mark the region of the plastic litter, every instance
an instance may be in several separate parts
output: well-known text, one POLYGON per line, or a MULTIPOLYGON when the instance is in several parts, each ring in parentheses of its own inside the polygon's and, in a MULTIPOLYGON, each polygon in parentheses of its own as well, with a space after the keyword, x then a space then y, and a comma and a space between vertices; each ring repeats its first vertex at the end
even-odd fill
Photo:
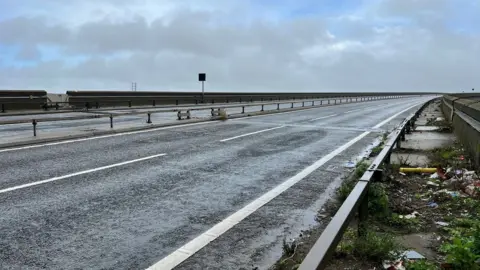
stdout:
POLYGON ((434 202, 430 202, 428 205, 429 207, 436 208, 438 207, 438 204, 434 202))
POLYGON ((406 259, 410 260, 414 260, 425 259, 425 257, 419 253, 413 250, 411 250, 403 253, 403 255, 406 259))
POLYGON ((438 221, 434 223, 436 224, 443 227, 444 226, 448 226, 449 224, 449 223, 441 221, 438 221))
POLYGON ((401 169, 400 167, 400 172, 409 173, 433 173, 437 172, 437 168, 406 168, 402 167, 401 169))
POLYGON ((355 163, 352 161, 348 161, 345 165, 346 168, 355 168, 355 163))
POLYGON ((405 260, 409 261, 413 261, 425 259, 425 257, 419 253, 413 250, 409 250, 401 254, 399 258, 392 262, 393 261, 384 261, 383 264, 384 269, 389 270, 402 270, 406 269, 404 265, 405 260))
POLYGON ((431 181, 429 181, 425 184, 432 186, 434 186, 439 187, 440 185, 431 181))
POLYGON ((404 219, 410 219, 415 218, 420 214, 416 211, 412 212, 411 214, 405 215, 399 215, 399 218, 404 219))

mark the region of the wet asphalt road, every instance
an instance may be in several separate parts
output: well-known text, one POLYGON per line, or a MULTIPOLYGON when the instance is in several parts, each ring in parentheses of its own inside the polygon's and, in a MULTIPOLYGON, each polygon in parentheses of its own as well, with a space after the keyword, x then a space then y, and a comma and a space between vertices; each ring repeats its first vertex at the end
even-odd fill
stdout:
MULTIPOLYGON (((324 156, 380 122, 426 98, 407 98, 401 99, 342 105, 288 113, 246 118, 119 136, 13 151, 0 151, 0 166, 2 173, 0 186, 0 269, 145 269, 228 216, 324 156), (233 137, 276 127, 280 128, 244 137, 233 137), (44 180, 51 182, 26 187, 21 185, 38 182, 44 180), (141 158, 148 159, 126 164, 117 164, 141 158), (101 168, 116 164, 113 168, 101 168)), ((263 270, 278 258, 283 236, 294 237, 302 229, 313 223, 314 213, 325 199, 328 186, 342 175, 344 163, 357 155, 381 133, 377 129, 238 224, 177 267, 181 269, 250 269, 256 266, 263 270)), ((415 109, 398 116, 381 128, 391 129, 415 109)))

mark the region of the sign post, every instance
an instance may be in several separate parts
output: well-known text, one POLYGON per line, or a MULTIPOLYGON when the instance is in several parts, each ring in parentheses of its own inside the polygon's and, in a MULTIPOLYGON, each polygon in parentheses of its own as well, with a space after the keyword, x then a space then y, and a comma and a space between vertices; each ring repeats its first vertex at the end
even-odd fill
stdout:
POLYGON ((204 103, 204 83, 206 80, 206 74, 204 73, 199 73, 198 75, 198 79, 202 84, 202 103, 204 103))

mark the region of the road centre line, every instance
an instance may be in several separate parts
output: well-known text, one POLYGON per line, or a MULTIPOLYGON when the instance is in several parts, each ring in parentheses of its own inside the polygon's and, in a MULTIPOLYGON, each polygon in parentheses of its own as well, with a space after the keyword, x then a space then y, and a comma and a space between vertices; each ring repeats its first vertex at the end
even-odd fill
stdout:
MULTIPOLYGON (((359 135, 315 162, 295 175, 248 204, 239 210, 218 223, 211 228, 190 241, 148 268, 147 270, 165 270, 172 269, 184 261, 207 245, 263 206, 306 177, 330 160, 372 132, 368 131, 359 135)), ((399 112, 379 123, 373 128, 379 128, 392 120, 401 114, 423 103, 422 101, 399 112)))
POLYGON ((51 178, 39 181, 29 183, 8 188, 2 189, 0 190, 0 194, 5 193, 16 190, 22 189, 47 183, 69 178, 76 176, 95 172, 103 170, 121 166, 134 163, 151 159, 167 155, 168 154, 162 153, 163 154, 158 154, 141 158, 104 166, 82 171, 61 176, 51 178))
POLYGON ((333 114, 325 116, 312 119, 308 120, 309 121, 314 121, 327 118, 333 117, 339 115, 337 114, 333 114))
POLYGON ((220 142, 224 142, 248 136, 260 133, 269 131, 274 130, 285 127, 286 126, 281 126, 277 127, 261 130, 249 133, 244 134, 229 138, 221 140, 220 141, 220 142))

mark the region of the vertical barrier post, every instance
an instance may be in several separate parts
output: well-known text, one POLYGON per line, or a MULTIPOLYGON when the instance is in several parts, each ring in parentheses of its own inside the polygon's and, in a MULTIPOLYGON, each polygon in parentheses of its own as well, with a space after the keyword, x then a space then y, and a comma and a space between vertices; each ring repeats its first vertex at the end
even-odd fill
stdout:
POLYGON ((156 104, 156 102, 157 101, 153 100, 152 104, 155 108, 156 104))
POLYGON ((147 123, 150 124, 152 123, 151 118, 151 113, 147 113, 147 123))
POLYGON ((2 103, 1 110, 2 113, 5 113, 5 104, 2 103))
POLYGON ((280 110, 280 105, 281 104, 277 103, 277 110, 280 110))
POLYGON ((32 120, 33 130, 33 136, 35 136, 36 138, 37 134, 36 129, 37 123, 36 119, 34 119, 32 120))
POLYGON ((246 113, 245 112, 245 106, 242 106, 242 114, 246 113))
POLYGON ((264 110, 264 105, 262 103, 261 108, 262 113, 264 110))
POLYGON ((305 102, 303 100, 302 102, 302 107, 306 106, 305 105, 305 102))
POLYGON ((113 114, 110 114, 109 119, 110 117, 110 127, 113 128, 113 114))

